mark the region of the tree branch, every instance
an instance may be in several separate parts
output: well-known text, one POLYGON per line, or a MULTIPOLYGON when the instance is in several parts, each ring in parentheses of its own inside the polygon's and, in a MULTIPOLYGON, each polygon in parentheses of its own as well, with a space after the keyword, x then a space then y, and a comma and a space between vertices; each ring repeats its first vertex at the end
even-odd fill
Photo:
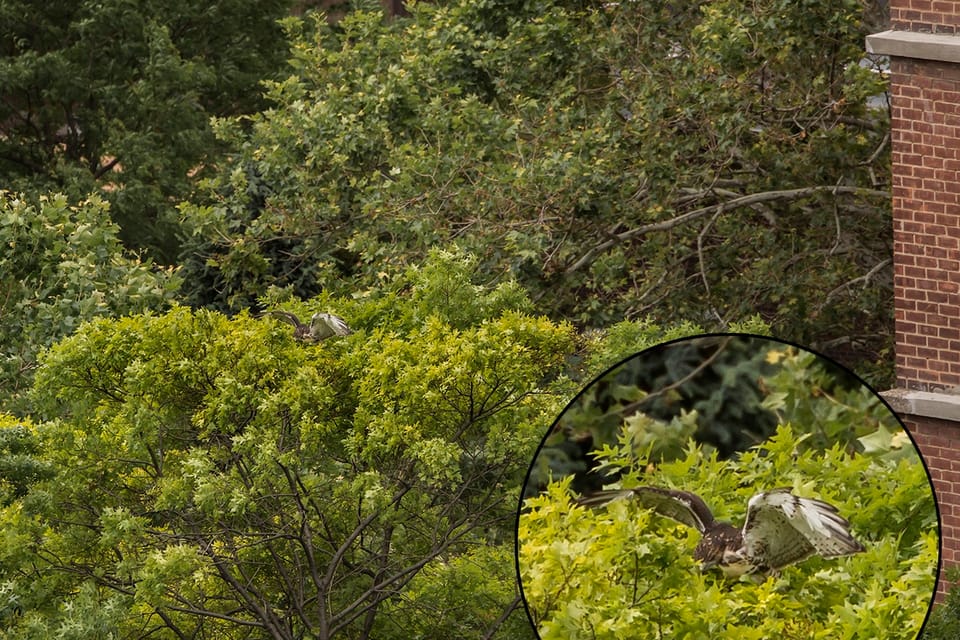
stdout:
POLYGON ((709 307, 711 311, 725 329, 726 323, 711 301, 711 291, 707 274, 705 254, 703 244, 705 236, 716 221, 724 212, 725 208, 724 203, 716 206, 716 211, 698 235, 697 238, 697 249, 698 261, 701 279, 704 287, 704 301, 709 307))
POLYGON ((870 269, 866 274, 852 279, 839 285, 830 291, 824 298, 824 306, 830 303, 833 298, 842 291, 860 282, 866 286, 875 274, 891 263, 891 259, 888 258, 883 260, 870 269))
POLYGON ((494 637, 499 628, 519 605, 521 601, 521 596, 518 592, 513 601, 507 605, 507 606, 498 618, 491 625, 483 635, 482 640, 489 640, 494 637))
MULTIPOLYGON (((617 244, 637 237, 660 231, 666 231, 685 224, 716 211, 719 205, 713 204, 680 215, 670 219, 640 226, 617 234, 592 248, 564 271, 568 275, 592 263, 596 257, 617 244)), ((845 194, 889 198, 891 194, 887 191, 851 186, 816 186, 785 190, 769 191, 746 195, 735 198, 720 204, 725 212, 738 208, 776 200, 796 200, 809 197, 820 193, 845 194)))

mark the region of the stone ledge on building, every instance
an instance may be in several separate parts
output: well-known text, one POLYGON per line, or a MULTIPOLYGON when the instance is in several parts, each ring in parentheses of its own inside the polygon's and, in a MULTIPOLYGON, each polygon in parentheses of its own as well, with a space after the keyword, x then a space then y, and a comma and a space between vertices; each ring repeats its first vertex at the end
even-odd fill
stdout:
POLYGON ((960 389, 956 388, 936 391, 925 391, 902 388, 896 388, 879 393, 897 414, 930 418, 952 421, 960 423, 960 389))
POLYGON ((866 38, 866 49, 868 53, 901 57, 960 63, 960 36, 946 34, 909 31, 891 30, 869 35, 866 38))

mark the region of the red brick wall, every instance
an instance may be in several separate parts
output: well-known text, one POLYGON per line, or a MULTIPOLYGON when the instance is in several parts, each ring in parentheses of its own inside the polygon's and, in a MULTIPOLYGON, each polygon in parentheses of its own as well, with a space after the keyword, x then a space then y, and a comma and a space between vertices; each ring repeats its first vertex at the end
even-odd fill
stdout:
MULTIPOLYGON (((892 122, 891 127, 896 339, 896 362, 898 386, 931 391, 960 385, 960 65, 955 64, 895 57, 891 61, 892 122)), ((960 423, 906 415, 907 426, 916 441, 932 476, 942 520, 942 561, 944 566, 960 565, 960 423)), ((890 10, 892 29, 960 35, 960 3, 931 0, 892 0, 890 10)), ((937 595, 941 600, 948 586, 941 578, 937 595)))
POLYGON ((956 33, 960 24, 960 2, 956 2, 941 0, 892 0, 890 8, 890 20, 892 29, 951 34, 956 33))
MULTIPOLYGON (((928 466, 933 482, 941 516, 942 566, 947 567, 960 564, 960 454, 960 423, 929 418, 907 417, 905 421, 908 429, 917 443, 928 466)), ((937 587, 937 599, 942 600, 948 586, 942 575, 937 587)))
POLYGON ((893 195, 894 271, 896 330, 897 335, 896 364, 899 385, 912 389, 933 390, 960 385, 960 65, 895 57, 891 62, 893 195))

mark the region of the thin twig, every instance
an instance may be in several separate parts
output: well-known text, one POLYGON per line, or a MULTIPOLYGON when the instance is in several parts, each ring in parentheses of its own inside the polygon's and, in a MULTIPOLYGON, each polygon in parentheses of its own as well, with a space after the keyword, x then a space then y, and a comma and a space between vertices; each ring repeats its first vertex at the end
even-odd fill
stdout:
POLYGON ((697 250, 700 275, 704 286, 705 300, 711 311, 724 328, 726 328, 726 323, 711 301, 711 292, 708 278, 706 272, 706 261, 704 257, 703 242, 706 235, 710 229, 726 208, 721 204, 716 207, 716 212, 707 223, 698 235, 697 240, 697 250))
MULTIPOLYGON (((641 226, 622 232, 590 249, 579 259, 566 269, 565 273, 570 274, 592 263, 596 257, 617 244, 640 236, 659 231, 666 231, 690 222, 715 211, 717 205, 710 205, 680 215, 670 219, 641 226)), ((769 201, 785 199, 800 199, 824 192, 830 192, 836 195, 845 194, 889 198, 891 192, 852 186, 832 186, 817 186, 794 189, 763 192, 742 196, 723 203, 725 211, 769 201)))
POLYGON ((868 284, 874 275, 891 263, 891 259, 887 258, 880 262, 863 275, 852 279, 836 287, 827 294, 824 300, 824 305, 828 305, 833 298, 842 291, 860 282, 864 282, 864 285, 868 284))

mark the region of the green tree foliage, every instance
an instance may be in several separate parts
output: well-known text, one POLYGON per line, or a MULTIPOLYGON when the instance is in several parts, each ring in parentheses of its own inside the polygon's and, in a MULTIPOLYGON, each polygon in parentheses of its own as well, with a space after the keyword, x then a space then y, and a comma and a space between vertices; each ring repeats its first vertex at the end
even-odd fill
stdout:
MULTIPOLYGON (((763 404, 766 391, 761 386, 763 378, 772 374, 776 368, 768 358, 770 351, 785 349, 784 343, 751 336, 723 335, 683 340, 644 351, 619 364, 599 379, 590 384, 561 417, 558 427, 569 432, 589 431, 595 443, 614 442, 623 422, 636 412, 667 422, 674 417, 695 411, 699 427, 694 435, 699 443, 708 443, 720 451, 721 457, 729 457, 734 451, 745 449, 772 434, 776 426, 775 416, 763 404)), ((690 434, 685 434, 678 442, 672 438, 659 438, 665 450, 678 444, 682 447, 690 434)))
POLYGON ((149 246, 172 261, 174 203, 189 194, 190 174, 197 178, 204 163, 218 161, 208 154, 217 147, 208 122, 209 116, 245 113, 259 107, 258 82, 278 71, 287 46, 275 21, 286 11, 287 0, 222 0, 200 3, 183 0, 143 3, 126 0, 95 1, 51 0, 40 3, 23 0, 7 0, 0 7, 0 171, 5 187, 32 193, 63 190, 76 199, 104 190, 113 204, 113 218, 122 225, 125 239, 137 247, 149 246))
MULTIPOLYGON (((932 609, 929 619, 924 627, 922 635, 918 637, 922 640, 946 640, 960 636, 960 589, 953 587, 948 593, 944 601, 932 609)), ((954 567, 946 570, 946 580, 953 584, 957 584, 958 572, 954 567)))
POLYGON ((901 432, 899 425, 885 425, 890 413, 874 393, 850 372, 811 352, 756 335, 730 334, 682 339, 650 347, 621 362, 587 385, 561 414, 535 459, 524 495, 529 497, 544 489, 549 481, 574 473, 573 491, 597 490, 616 476, 592 472, 598 464, 595 453, 629 435, 637 460, 653 464, 682 457, 691 438, 709 454, 715 451, 721 459, 731 458, 773 435, 778 424, 792 423, 804 434, 805 446, 825 447, 835 443, 854 451, 883 451, 892 458, 914 452, 912 448, 890 450, 895 431, 901 432), (858 421, 850 421, 851 410, 863 413, 858 421))
POLYGON ((80 324, 95 317, 120 315, 164 308, 175 293, 179 281, 172 271, 161 271, 125 253, 117 237, 119 228, 110 221, 107 204, 97 196, 72 205, 65 196, 42 197, 35 206, 21 196, 9 193, 0 193, 0 271, 0 316, 4 329, 0 333, 0 404, 7 410, 27 411, 23 395, 30 385, 38 351, 77 329, 80 324))
MULTIPOLYGON (((803 437, 784 426, 775 437, 733 461, 721 461, 692 445, 681 459, 659 465, 655 471, 637 469, 629 438, 608 452, 607 461, 624 469, 623 485, 652 484, 678 487, 702 495, 719 519, 742 523, 748 498, 760 490, 786 485, 796 494, 825 499, 851 521, 854 533, 867 547, 863 553, 840 559, 813 558, 784 569, 780 575, 761 581, 724 579, 718 572, 699 572, 691 555, 700 534, 623 499, 594 510, 571 506, 568 479, 551 485, 547 493, 526 502, 531 511, 522 515, 519 528, 519 561, 523 592, 543 640, 607 639, 626 637, 715 638, 916 638, 935 589, 938 561, 938 526, 933 494, 923 464, 901 431, 896 446, 910 448, 910 455, 894 461, 881 455, 849 454, 839 447, 802 447, 803 437)), ((851 407, 848 419, 862 413, 851 407)))
POLYGON ((653 1, 590 3, 543 0, 521 3, 451 1, 411 5, 411 18, 385 22, 378 12, 352 12, 338 24, 287 22, 293 45, 293 76, 267 86, 272 108, 251 118, 219 120, 217 133, 239 153, 212 182, 205 201, 182 208, 189 242, 191 302, 235 309, 248 305, 272 284, 335 292, 367 288, 421 260, 429 247, 455 242, 476 254, 491 277, 510 272, 528 289, 541 312, 597 327, 649 313, 658 322, 686 318, 719 326, 760 312, 780 335, 830 345, 847 344, 874 358, 889 328, 890 248, 886 183, 886 111, 867 108, 867 98, 884 91, 880 76, 861 66, 863 34, 860 2, 810 3, 728 0, 689 7, 653 1))
POLYGON ((51 476, 53 472, 47 464, 38 459, 39 451, 39 442, 30 422, 17 419, 7 414, 0 414, 0 505, 6 506, 16 499, 24 496, 31 484, 51 476))
POLYGON ((531 633, 515 590, 512 535, 520 486, 536 443, 570 393, 563 371, 574 344, 573 328, 525 313, 530 304, 516 284, 482 285, 470 277, 470 259, 437 252, 422 269, 412 269, 379 292, 355 301, 325 296, 303 303, 274 292, 283 307, 301 315, 328 308, 347 318, 355 334, 309 346, 295 340, 289 326, 272 317, 234 316, 177 307, 162 315, 148 314, 90 321, 45 353, 35 384, 40 460, 57 474, 31 482, 24 494, 0 510, 0 617, 5 597, 18 608, 0 622, 0 638, 410 638, 529 637, 531 633))

